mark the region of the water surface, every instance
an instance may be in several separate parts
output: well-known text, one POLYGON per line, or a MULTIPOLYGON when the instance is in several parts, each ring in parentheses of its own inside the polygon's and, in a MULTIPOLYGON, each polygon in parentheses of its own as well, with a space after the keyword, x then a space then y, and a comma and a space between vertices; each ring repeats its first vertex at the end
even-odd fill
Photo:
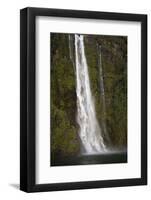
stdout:
POLYGON ((53 159, 51 165, 52 166, 57 166, 80 165, 98 164, 102 164, 123 163, 127 163, 127 153, 125 152, 117 152, 115 153, 107 153, 103 154, 89 155, 82 155, 70 157, 55 157, 54 161, 53 159))

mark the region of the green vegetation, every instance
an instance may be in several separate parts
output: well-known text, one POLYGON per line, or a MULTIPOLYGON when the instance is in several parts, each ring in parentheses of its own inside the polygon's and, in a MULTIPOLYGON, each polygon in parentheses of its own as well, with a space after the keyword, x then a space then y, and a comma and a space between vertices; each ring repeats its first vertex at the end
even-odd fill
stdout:
MULTIPOLYGON (((102 121, 106 123, 108 138, 106 136, 106 142, 107 144, 117 148, 122 148, 127 146, 127 37, 113 36, 85 35, 85 48, 87 60, 89 68, 89 73, 92 93, 94 97, 97 117, 101 127, 102 127, 102 121), (100 75, 99 71, 100 65, 99 61, 100 51, 100 45, 101 47, 102 62, 105 96, 106 111, 104 112, 100 89, 100 75)), ((51 105, 51 153, 52 163, 55 157, 62 157, 72 155, 78 155, 80 152, 80 141, 78 135, 78 126, 76 122, 76 88, 75 69, 74 62, 70 55, 72 53, 72 58, 75 58, 74 51, 74 37, 72 34, 71 47, 71 52, 69 50, 69 41, 68 34, 51 33, 51 105)))
POLYGON ((62 156, 78 154, 80 150, 80 145, 76 125, 77 127, 76 120, 76 96, 75 79, 75 75, 73 66, 69 56, 68 34, 51 34, 51 154, 53 160, 55 156, 62 156))
POLYGON ((102 36, 86 35, 85 38, 85 48, 87 60, 89 68, 89 74, 91 82, 91 87, 93 94, 95 98, 95 105, 96 109, 97 117, 101 125, 103 119, 107 125, 107 130, 110 140, 110 145, 116 148, 126 148, 127 144, 127 37, 117 36, 102 36), (106 111, 104 114, 103 108, 103 104, 100 91, 100 79, 99 68, 100 66, 99 61, 99 57, 101 51, 103 73, 105 96, 106 111))

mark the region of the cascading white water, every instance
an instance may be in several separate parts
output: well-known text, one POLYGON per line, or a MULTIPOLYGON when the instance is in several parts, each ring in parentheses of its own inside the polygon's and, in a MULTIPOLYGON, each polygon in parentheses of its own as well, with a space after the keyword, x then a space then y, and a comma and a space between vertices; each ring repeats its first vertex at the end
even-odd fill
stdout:
POLYGON ((88 71, 88 67, 85 54, 84 43, 84 36, 75 34, 75 47, 76 67, 76 84, 77 104, 77 122, 80 128, 79 129, 79 135, 84 148, 86 153, 92 154, 95 153, 102 153, 106 151, 106 147, 104 143, 103 138, 101 134, 101 130, 100 128, 96 117, 95 108, 91 91, 90 87, 90 83, 88 71))

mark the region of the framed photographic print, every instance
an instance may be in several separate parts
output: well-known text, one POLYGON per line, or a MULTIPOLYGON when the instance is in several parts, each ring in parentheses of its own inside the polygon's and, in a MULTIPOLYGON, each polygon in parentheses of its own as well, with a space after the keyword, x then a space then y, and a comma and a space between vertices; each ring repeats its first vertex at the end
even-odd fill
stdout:
POLYGON ((26 8, 21 10, 20 15, 20 119, 20 189, 27 192, 33 192, 78 189, 82 189, 139 185, 147 185, 147 16, 142 14, 132 14, 68 10, 40 8, 26 8))

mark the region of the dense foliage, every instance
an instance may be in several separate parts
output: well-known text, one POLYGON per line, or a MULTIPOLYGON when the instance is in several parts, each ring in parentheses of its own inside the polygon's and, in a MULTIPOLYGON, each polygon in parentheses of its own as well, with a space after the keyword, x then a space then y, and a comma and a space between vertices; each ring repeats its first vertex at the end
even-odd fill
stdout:
MULTIPOLYGON (((112 148, 126 148, 127 144, 127 38, 120 36, 111 36, 85 35, 85 46, 86 56, 89 68, 89 73, 92 93, 94 97, 97 117, 103 132, 106 144, 112 148), (100 89, 100 65, 102 66, 105 95, 105 109, 104 107, 100 89), (100 64, 100 52, 102 60, 100 64), (105 130, 104 125, 106 125, 106 133, 105 130)), ((78 135, 78 126, 76 122, 76 81, 75 68, 74 39, 74 35, 70 35, 71 41, 68 34, 51 33, 51 103, 51 152, 52 164, 55 157, 61 157, 71 155, 76 155, 80 153, 81 144, 78 135)))

